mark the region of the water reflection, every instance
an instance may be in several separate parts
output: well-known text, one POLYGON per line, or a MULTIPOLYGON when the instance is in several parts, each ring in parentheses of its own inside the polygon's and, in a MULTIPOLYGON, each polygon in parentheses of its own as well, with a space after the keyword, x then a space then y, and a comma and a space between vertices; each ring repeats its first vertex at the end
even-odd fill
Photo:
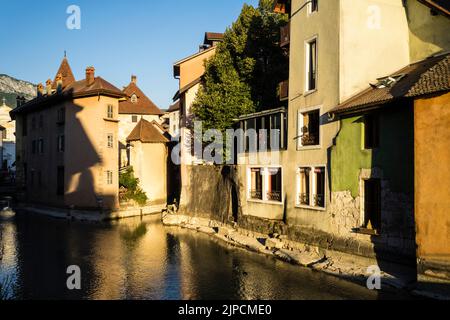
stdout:
POLYGON ((378 299, 379 295, 357 285, 318 273, 225 245, 206 236, 177 228, 166 228, 161 225, 157 216, 144 219, 134 219, 108 224, 90 224, 57 220, 31 215, 18 215, 14 221, 0 222, 6 255, 0 265, 0 279, 10 276, 13 284, 9 292, 12 297, 19 299, 225 299, 378 299), (80 266, 82 273, 82 291, 70 291, 66 288, 67 268, 70 264, 80 266))

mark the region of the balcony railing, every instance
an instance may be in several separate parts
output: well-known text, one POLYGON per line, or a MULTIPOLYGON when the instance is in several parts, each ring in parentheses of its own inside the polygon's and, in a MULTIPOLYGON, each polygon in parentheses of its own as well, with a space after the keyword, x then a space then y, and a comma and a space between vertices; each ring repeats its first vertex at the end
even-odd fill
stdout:
POLYGON ((271 191, 273 192, 269 192, 267 193, 268 199, 269 201, 273 201, 282 202, 282 198, 281 193, 280 191, 271 191))
POLYGON ((251 190, 250 193, 250 198, 253 199, 258 200, 262 200, 263 196, 262 198, 262 191, 260 190, 251 190))
POLYGON ((287 25, 280 28, 280 46, 283 47, 289 45, 290 41, 290 21, 287 25))
POLYGON ((315 207, 319 207, 324 208, 325 206, 325 199, 324 195, 314 195, 314 205, 315 207))
POLYGON ((308 133, 302 137, 302 146, 314 146, 319 145, 319 136, 318 134, 308 133))
POLYGON ((289 81, 288 80, 281 82, 279 85, 279 91, 280 101, 283 101, 288 99, 289 97, 289 81))
POLYGON ((298 200, 300 205, 305 205, 309 206, 310 204, 310 197, 308 193, 301 193, 300 195, 299 193, 299 198, 298 200))

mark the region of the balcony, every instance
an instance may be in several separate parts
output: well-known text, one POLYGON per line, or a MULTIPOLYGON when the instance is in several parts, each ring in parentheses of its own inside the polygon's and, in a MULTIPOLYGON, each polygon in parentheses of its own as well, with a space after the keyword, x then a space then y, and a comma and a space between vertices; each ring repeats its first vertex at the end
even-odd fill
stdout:
POLYGON ((300 196, 299 197, 298 201, 300 205, 304 205, 309 206, 310 204, 310 198, 308 193, 302 193, 298 195, 300 196))
POLYGON ((280 28, 280 47, 285 47, 289 45, 290 41, 290 21, 287 25, 280 28))
POLYGON ((282 199, 281 192, 277 191, 272 191, 267 193, 268 200, 271 201, 282 202, 282 199))
POLYGON ((280 101, 283 101, 288 99, 289 97, 289 81, 288 80, 281 82, 279 85, 279 93, 280 101))
POLYGON ((263 199, 262 195, 262 191, 260 190, 251 190, 250 193, 250 198, 256 200, 261 200, 263 199))
POLYGON ((301 138, 302 140, 302 146, 315 146, 320 144, 319 139, 319 135, 317 134, 311 133, 307 133, 301 138))

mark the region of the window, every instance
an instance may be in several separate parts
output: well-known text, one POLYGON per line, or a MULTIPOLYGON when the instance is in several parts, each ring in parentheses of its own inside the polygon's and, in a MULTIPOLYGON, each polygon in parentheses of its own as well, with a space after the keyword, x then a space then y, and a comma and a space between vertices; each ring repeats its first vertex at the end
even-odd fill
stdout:
POLYGON ((110 148, 114 148, 114 138, 113 134, 108 134, 107 139, 107 147, 110 148))
POLYGON ((107 118, 109 119, 113 119, 114 117, 114 109, 113 105, 108 105, 107 108, 107 118))
POLYGON ((297 187, 298 191, 297 205, 301 206, 305 206, 322 209, 325 208, 326 180, 325 167, 301 167, 298 172, 298 178, 297 187))
POLYGON ((59 135, 57 139, 57 151, 63 153, 61 152, 65 152, 65 135, 59 135))
POLYGON ((44 141, 41 137, 38 142, 38 150, 40 154, 43 154, 44 152, 44 141))
POLYGON ((136 115, 132 116, 132 121, 133 123, 137 123, 138 121, 138 116, 134 116, 136 115))
POLYGON ((249 183, 248 188, 249 196, 249 200, 255 200, 277 202, 283 202, 282 187, 282 168, 251 168, 249 171, 249 183))
POLYGON ((309 4, 309 14, 314 13, 312 12, 317 12, 318 10, 318 0, 311 0, 309 4))
POLYGON ((65 187, 65 170, 64 166, 61 166, 57 167, 57 195, 61 196, 64 195, 65 187))
POLYGON ((108 185, 112 185, 113 183, 113 172, 111 171, 107 171, 106 173, 107 179, 107 183, 108 185))
POLYGON ((252 168, 251 170, 250 168, 251 174, 250 197, 250 199, 261 200, 263 200, 262 180, 262 169, 260 168, 252 168))
POLYGON ((5 140, 7 139, 7 130, 5 129, 3 130, 2 131, 2 139, 5 140))
POLYGON ((379 147, 379 119, 377 115, 373 114, 369 115, 366 115, 364 119, 364 145, 365 149, 374 149, 379 147))
POLYGON ((281 168, 269 168, 268 171, 268 179, 267 194, 267 198, 269 201, 273 201, 282 202, 282 175, 281 168))
POLYGON ((41 115, 39 115, 39 127, 41 130, 44 126, 44 117, 41 113, 41 115))
POLYGON ((41 187, 43 186, 42 179, 42 173, 40 170, 38 173, 38 186, 41 187))
POLYGON ((320 145, 320 109, 312 111, 299 114, 299 126, 298 141, 299 147, 303 147, 318 146, 320 145))
POLYGON ((33 168, 30 173, 30 182, 31 186, 34 186, 34 181, 35 183, 34 179, 35 175, 35 171, 33 168))
POLYGON ((325 208, 325 168, 315 168, 314 171, 314 180, 315 184, 314 187, 313 202, 313 206, 323 208, 325 208))
POLYGON ((306 55, 307 53, 306 60, 306 90, 307 92, 316 90, 317 80, 317 65, 318 67, 317 61, 318 57, 317 52, 317 39, 314 39, 306 43, 306 55))
POLYGON ((23 116, 22 121, 22 134, 24 137, 27 136, 28 130, 28 118, 25 116, 23 116))
POLYGON ((134 93, 131 97, 131 102, 133 103, 137 103, 138 101, 137 95, 135 94, 134 93))
POLYGON ((57 115, 57 123, 60 124, 64 124, 65 122, 65 108, 60 108, 59 110, 58 108, 57 115))
POLYGON ((33 115, 32 120, 32 130, 36 130, 36 119, 33 115))
POLYGON ((300 169, 299 178, 299 193, 298 204, 303 205, 309 206, 310 204, 310 173, 311 169, 309 168, 302 168, 300 169))
POLYGON ((32 142, 32 153, 33 155, 37 153, 37 142, 38 141, 34 140, 32 142))
POLYGON ((242 120, 240 126, 245 132, 245 152, 268 151, 278 151, 287 149, 287 116, 283 111, 269 115, 250 119, 242 120))
POLYGON ((375 231, 376 233, 380 233, 381 229, 381 184, 379 179, 370 179, 364 181, 364 223, 363 228, 369 230, 375 231))

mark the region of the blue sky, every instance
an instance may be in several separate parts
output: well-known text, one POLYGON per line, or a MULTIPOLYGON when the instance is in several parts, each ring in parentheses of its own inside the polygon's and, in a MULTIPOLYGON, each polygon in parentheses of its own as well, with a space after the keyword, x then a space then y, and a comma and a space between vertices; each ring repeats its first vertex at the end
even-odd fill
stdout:
POLYGON ((150 0, 71 0, 10 1, 0 0, 0 72, 16 78, 38 83, 54 77, 65 50, 76 78, 83 79, 86 66, 95 65, 96 73, 120 88, 129 83, 131 74, 138 75, 138 85, 162 110, 167 108, 178 86, 178 81, 173 78, 172 71, 173 62, 196 52, 203 39, 204 31, 221 32, 237 18, 244 3, 256 6, 259 0, 164 0, 160 1, 150 0), (74 4, 81 8, 81 30, 70 30, 66 28, 66 21, 70 15, 66 13, 67 7, 74 4))

